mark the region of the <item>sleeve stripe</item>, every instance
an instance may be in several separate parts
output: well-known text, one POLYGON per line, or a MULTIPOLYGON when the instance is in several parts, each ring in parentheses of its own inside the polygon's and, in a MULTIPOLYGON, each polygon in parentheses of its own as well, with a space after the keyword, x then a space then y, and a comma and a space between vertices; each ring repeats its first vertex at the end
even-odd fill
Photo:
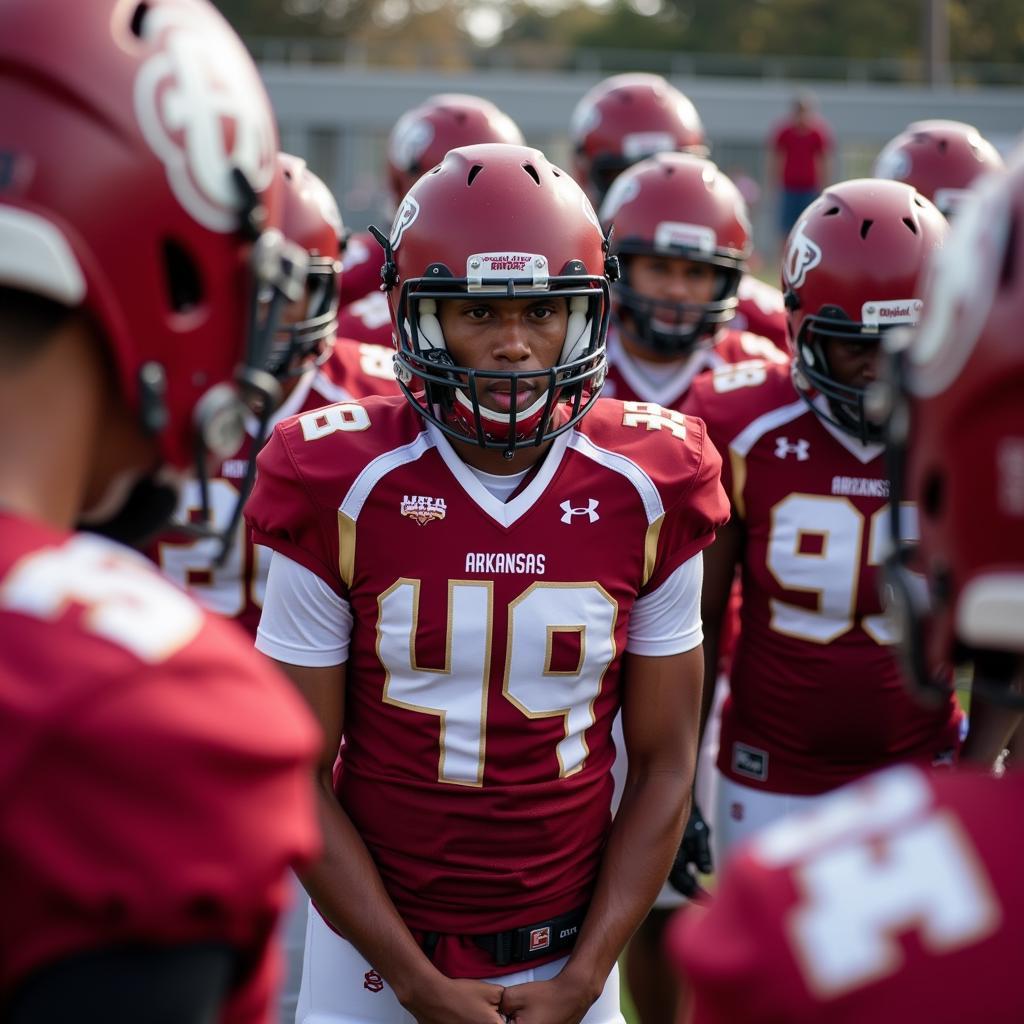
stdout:
POLYGON ((664 516, 665 510, 661 497, 655 484, 644 470, 632 460, 623 455, 609 451, 598 446, 588 437, 578 431, 573 431, 569 441, 569 447, 606 468, 625 477, 637 491, 646 513, 649 527, 664 516))
POLYGON ((790 422, 808 411, 809 407, 803 398, 799 398, 795 403, 773 409, 754 420, 734 438, 729 447, 745 458, 756 443, 768 432, 790 422))
POLYGON ((427 451, 435 446, 427 432, 423 431, 410 443, 383 453, 368 463, 356 478, 339 507, 339 512, 355 523, 365 502, 375 486, 383 477, 396 468, 417 460, 427 451))

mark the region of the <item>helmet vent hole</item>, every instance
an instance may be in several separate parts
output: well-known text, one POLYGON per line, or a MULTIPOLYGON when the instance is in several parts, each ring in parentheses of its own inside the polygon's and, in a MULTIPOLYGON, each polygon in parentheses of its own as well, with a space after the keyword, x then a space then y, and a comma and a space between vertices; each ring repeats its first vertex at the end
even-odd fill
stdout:
POLYGON ((527 163, 522 165, 524 170, 527 172, 537 185, 540 185, 540 177, 535 167, 531 164, 527 163))
POLYGON ((150 6, 148 2, 143 2, 138 4, 133 13, 130 23, 130 30, 136 37, 141 39, 143 35, 143 25, 148 14, 150 6))
POLYGON ((561 173, 558 169, 554 168, 552 168, 552 172, 555 177, 561 177, 561 173))
POLYGON ((941 473, 933 470, 925 479, 922 490, 922 510, 930 519, 936 519, 942 514, 944 502, 944 479, 941 473))
POLYGON ((865 219, 862 223, 860 231, 860 237, 865 240, 874 222, 872 219, 865 219))
POLYGON ((825 211, 824 216, 834 216, 840 214, 840 209, 837 205, 825 211))
POLYGON ((1005 250, 1000 271, 999 283, 1001 288, 1009 287, 1014 282, 1016 267, 1017 245, 1019 226, 1018 218, 1012 217, 1005 245, 1005 250))
POLYGON ((904 217, 902 220, 905 225, 915 236, 918 232, 917 226, 913 219, 909 217, 904 217))
POLYGON ((471 186, 478 175, 483 169, 483 165, 475 164, 470 169, 467 180, 467 186, 471 186))
POLYGON ((170 308, 177 313, 186 313, 201 304, 203 298, 201 278, 196 263, 183 246, 171 239, 165 239, 162 245, 165 280, 170 308))
POLYGON ((938 139, 938 149, 940 153, 945 154, 947 150, 948 146, 948 140, 944 139, 938 139))

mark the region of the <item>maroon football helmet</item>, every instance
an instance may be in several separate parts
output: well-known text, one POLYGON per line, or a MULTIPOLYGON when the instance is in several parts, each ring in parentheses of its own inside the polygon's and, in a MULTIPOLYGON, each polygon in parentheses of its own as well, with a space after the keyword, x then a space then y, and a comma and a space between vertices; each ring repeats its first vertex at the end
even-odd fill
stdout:
POLYGON ((282 172, 283 194, 281 229, 286 237, 306 250, 309 256, 306 297, 307 305, 306 314, 302 319, 279 330, 273 344, 267 368, 275 377, 282 378, 301 373, 311 355, 324 353, 336 333, 341 273, 341 247, 344 229, 336 201, 324 182, 309 170, 304 159, 280 152, 278 162, 282 172))
POLYGON ((878 179, 857 179, 830 186, 803 213, 787 238, 782 274, 789 337, 795 351, 794 384, 819 416, 865 443, 882 440, 882 427, 865 414, 865 388, 842 384, 830 370, 825 340, 877 342, 889 327, 917 323, 923 306, 917 283, 928 256, 943 243, 949 224, 932 203, 906 184, 878 179))
POLYGON ((913 680, 924 691, 944 685, 950 665, 973 660, 975 686, 998 699, 1024 706, 1009 684, 1019 677, 1024 646, 1024 353, 1019 339, 1024 313, 1024 151, 1019 151, 1007 174, 979 181, 970 202, 962 207, 946 247, 932 258, 926 277, 926 312, 918 331, 894 340, 891 368, 895 394, 889 437, 892 468, 891 502, 895 511, 903 500, 918 504, 921 542, 916 552, 901 549, 897 517, 892 516, 898 556, 889 563, 887 576, 904 624, 905 646, 913 680), (928 583, 924 590, 907 570, 921 568, 928 583))
MULTIPOLYGON (((194 464, 204 473, 207 451, 223 459, 236 451, 245 430, 239 383, 264 410, 276 402, 277 384, 264 370, 279 307, 303 293, 306 256, 277 232, 279 177, 276 171, 276 128, 268 99, 246 50, 221 16, 204 0, 94 0, 80 5, 53 0, 12 0, 4 5, 0 49, 0 284, 86 311, 104 337, 124 395, 144 430, 157 440, 164 465, 181 470, 194 464)), ((172 510, 175 497, 165 494, 162 503, 172 510)))
POLYGON ((374 231, 385 248, 384 278, 398 341, 396 372, 406 398, 429 420, 453 438, 507 451, 542 444, 575 424, 596 400, 606 372, 605 344, 609 315, 609 272, 615 273, 615 260, 606 256, 607 244, 590 201, 567 173, 550 164, 541 152, 527 147, 487 144, 451 150, 434 170, 421 177, 405 197, 395 217, 389 239, 374 231), (438 301, 468 296, 495 299, 557 295, 567 300, 570 315, 560 358, 551 369, 529 372, 479 371, 452 363, 438 317, 438 301), (482 408, 479 395, 494 380, 511 381, 510 412, 505 414, 482 408), (528 407, 519 411, 520 387, 534 390, 540 396, 528 407), (414 393, 409 386, 418 377, 426 391, 414 393))
POLYGON ((468 94, 449 93, 432 96, 400 117, 390 133, 387 150, 388 158, 388 180, 396 205, 421 175, 441 162, 448 151, 455 148, 486 143, 525 144, 522 132, 512 119, 490 101, 468 94))
POLYGON ((887 143, 878 156, 873 169, 874 176, 906 182, 927 198, 932 200, 942 213, 949 217, 972 182, 986 172, 1004 170, 1004 162, 996 149, 972 125, 950 120, 925 120, 910 124, 906 129, 887 143))
POLYGON ((613 311, 621 331, 639 344, 655 352, 682 355, 701 345, 711 344, 720 327, 735 316, 739 282, 751 249, 751 232, 745 201, 731 180, 709 160, 689 154, 669 152, 645 159, 624 171, 611 186, 600 209, 601 222, 612 241, 613 251, 620 257, 621 277, 613 286, 613 311), (630 287, 630 257, 637 255, 679 257, 713 266, 717 274, 714 298, 708 303, 682 303, 651 299, 630 287))
POLYGON ((578 102, 571 119, 570 136, 574 154, 573 175, 595 202, 600 203, 612 182, 622 171, 637 161, 660 152, 679 151, 704 156, 708 153, 702 122, 692 102, 662 76, 645 73, 629 73, 612 76, 593 87, 578 102))

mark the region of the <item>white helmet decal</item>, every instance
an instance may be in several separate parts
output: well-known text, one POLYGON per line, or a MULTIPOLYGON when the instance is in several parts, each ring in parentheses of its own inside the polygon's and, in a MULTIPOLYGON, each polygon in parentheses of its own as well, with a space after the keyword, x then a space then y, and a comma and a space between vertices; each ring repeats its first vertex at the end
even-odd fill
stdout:
POLYGON ((416 112, 409 112, 396 123, 389 144, 389 157, 396 167, 406 171, 412 170, 417 164, 434 138, 435 130, 431 122, 416 112))
POLYGON ((783 265, 783 275, 786 282, 791 288, 798 288, 803 285, 808 272, 819 265, 822 255, 820 247, 803 233, 807 221, 801 221, 793 232, 783 265))
POLYGON ((411 196, 407 195, 403 200, 395 215, 389 240, 393 250, 398 250, 402 237, 407 229, 418 217, 420 210, 419 202, 411 196))
POLYGON ((242 198, 230 172, 237 166, 257 192, 266 188, 273 178, 277 145, 275 125, 260 82, 242 46, 219 18, 209 15, 202 6, 183 5, 155 8, 143 22, 144 38, 158 48, 141 66, 134 85, 134 109, 145 140, 165 166, 168 180, 175 197, 196 221, 217 233, 236 230, 242 198))

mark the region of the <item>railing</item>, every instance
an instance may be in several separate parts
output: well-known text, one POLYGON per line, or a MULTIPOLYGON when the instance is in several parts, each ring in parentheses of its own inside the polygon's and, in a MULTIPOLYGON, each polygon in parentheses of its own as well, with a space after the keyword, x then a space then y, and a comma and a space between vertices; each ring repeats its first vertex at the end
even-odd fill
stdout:
MULTIPOLYGON (((864 82, 922 84, 927 80, 923 60, 891 58, 864 59, 775 55, 758 56, 649 50, 570 48, 553 44, 477 47, 455 40, 447 47, 406 40, 398 42, 354 42, 338 37, 298 38, 276 37, 249 37, 247 43, 257 61, 288 64, 339 64, 358 68, 399 67, 414 70, 503 70, 572 71, 602 75, 628 70, 649 71, 676 78, 711 77, 848 82, 856 85, 864 82)), ((1024 65, 996 63, 951 63, 948 67, 948 82, 957 85, 1018 86, 1024 84, 1024 65)))

